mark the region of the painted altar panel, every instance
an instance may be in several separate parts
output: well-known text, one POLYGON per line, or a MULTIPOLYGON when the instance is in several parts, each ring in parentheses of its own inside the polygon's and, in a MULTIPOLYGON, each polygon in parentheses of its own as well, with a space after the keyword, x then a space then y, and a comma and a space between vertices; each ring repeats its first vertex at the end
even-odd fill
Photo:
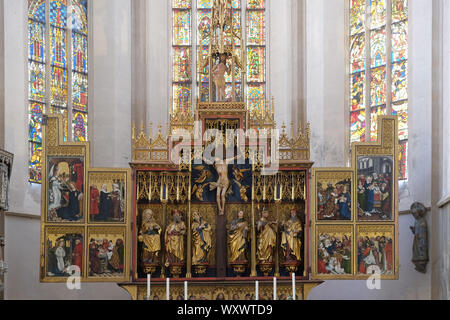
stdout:
POLYGON ((312 201, 313 251, 312 276, 317 279, 366 279, 374 273, 380 274, 381 279, 398 279, 398 156, 398 121, 397 116, 378 116, 378 135, 377 142, 352 143, 352 168, 325 168, 313 169, 312 201), (334 197, 334 203, 326 201, 328 194, 327 189, 333 190, 332 194, 339 194, 337 184, 345 184, 342 174, 349 174, 351 189, 351 219, 335 221, 327 220, 331 215, 327 209, 330 204, 335 210, 347 212, 347 204, 342 203, 339 196, 334 197), (346 232, 341 233, 331 232, 328 228, 337 228, 339 223, 346 232), (347 256, 350 249, 351 255, 351 264, 352 268, 349 273, 347 256), (323 184, 330 180, 325 190, 323 184), (342 245, 348 241, 350 247, 342 245), (348 238, 352 234, 351 242, 348 238))
POLYGON ((87 236, 88 246, 86 270, 87 268, 87 276, 89 281, 98 282, 109 281, 107 282, 122 281, 127 278, 129 271, 129 250, 127 250, 128 242, 129 241, 126 227, 89 227, 87 236))
POLYGON ((64 118, 60 115, 43 115, 42 128, 43 156, 41 214, 41 261, 40 278, 41 282, 66 282, 70 275, 79 276, 81 281, 104 282, 115 282, 128 280, 129 266, 131 261, 129 253, 130 233, 131 169, 91 168, 89 162, 89 142, 65 142, 65 128, 64 118), (100 202, 100 191, 98 198, 93 190, 96 185, 103 187, 103 198, 100 202), (92 217, 100 215, 100 206, 103 215, 97 219, 92 217), (98 209, 98 214, 93 214, 98 209))

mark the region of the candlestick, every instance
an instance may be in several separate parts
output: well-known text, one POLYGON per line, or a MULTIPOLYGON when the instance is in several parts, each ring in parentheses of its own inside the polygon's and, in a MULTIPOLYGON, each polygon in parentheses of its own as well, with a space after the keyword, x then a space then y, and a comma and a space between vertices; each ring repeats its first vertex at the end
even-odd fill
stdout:
POLYGON ((186 280, 184 283, 184 299, 187 300, 188 300, 188 283, 186 280))
POLYGON ((170 300, 170 278, 166 278, 166 300, 170 300))
POLYGON ((277 278, 275 277, 273 277, 273 300, 277 300, 277 278))
POLYGON ((151 290, 150 292, 151 288, 150 286, 151 284, 151 274, 147 274, 147 300, 150 300, 151 294, 151 290))
POLYGON ((257 280, 255 283, 255 300, 259 300, 259 283, 257 280))
POLYGON ((296 300, 296 289, 295 285, 296 287, 295 278, 295 273, 292 273, 292 296, 293 300, 296 300))

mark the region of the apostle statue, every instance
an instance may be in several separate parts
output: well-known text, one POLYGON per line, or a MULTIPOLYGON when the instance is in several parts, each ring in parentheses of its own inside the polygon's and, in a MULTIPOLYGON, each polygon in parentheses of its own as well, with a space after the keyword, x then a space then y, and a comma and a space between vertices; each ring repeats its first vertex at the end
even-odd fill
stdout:
POLYGON ((426 267, 429 260, 428 249, 427 222, 425 216, 427 210, 426 209, 423 204, 416 202, 411 205, 411 213, 415 219, 415 225, 410 227, 410 228, 414 235, 413 248, 413 254, 412 261, 415 265, 417 271, 422 273, 426 273, 426 267))
POLYGON ((204 264, 208 262, 208 255, 212 247, 212 241, 211 232, 212 234, 211 226, 208 222, 204 220, 198 212, 194 212, 193 215, 192 232, 193 250, 192 261, 192 265, 204 264))
POLYGON ((248 238, 249 230, 247 221, 244 220, 244 211, 239 211, 238 216, 232 222, 228 233, 229 239, 230 261, 231 263, 241 261, 247 261, 246 253, 249 247, 249 243, 248 238))
POLYGON ((138 238, 139 242, 142 242, 142 253, 141 258, 143 263, 151 263, 155 264, 158 263, 159 256, 161 249, 161 238, 160 238, 162 230, 159 224, 155 220, 153 211, 150 209, 145 209, 142 215, 142 222, 141 227, 138 238))
POLYGON ((184 238, 186 231, 186 226, 182 218, 182 213, 178 210, 172 210, 173 221, 166 228, 165 234, 166 266, 170 266, 172 264, 179 264, 184 263, 185 259, 184 250, 185 247, 184 238))
POLYGON ((301 259, 302 230, 302 225, 300 220, 297 215, 297 211, 293 208, 290 212, 290 218, 282 223, 281 228, 281 246, 283 250, 286 262, 293 261, 300 261, 301 259))
POLYGON ((257 221, 256 225, 257 237, 257 255, 258 263, 272 263, 274 255, 274 248, 276 247, 277 235, 277 222, 269 222, 269 211, 265 208, 262 213, 261 218, 257 221))

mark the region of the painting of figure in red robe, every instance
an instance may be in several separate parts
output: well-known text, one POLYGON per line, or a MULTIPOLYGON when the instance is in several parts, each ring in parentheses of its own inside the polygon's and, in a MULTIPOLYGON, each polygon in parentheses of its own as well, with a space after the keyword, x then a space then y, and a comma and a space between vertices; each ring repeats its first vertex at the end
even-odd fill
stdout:
POLYGON ((358 274, 369 274, 392 275, 394 274, 394 267, 393 254, 394 250, 393 231, 391 226, 359 226, 357 238, 358 240, 358 259, 357 270, 358 274))
POLYGON ((125 216, 127 201, 126 186, 127 176, 127 172, 89 172, 88 176, 89 182, 88 204, 89 222, 94 223, 98 222, 119 223, 125 222, 125 216))
POLYGON ((316 273, 319 275, 333 275, 334 277, 340 275, 352 275, 352 267, 353 263, 352 254, 352 226, 332 226, 324 225, 318 227, 317 258, 317 269, 316 273))
POLYGON ((124 276, 125 256, 125 229, 120 227, 105 228, 92 228, 89 232, 89 244, 88 248, 89 262, 88 276, 95 278, 121 278, 124 276))
POLYGON ((83 222, 83 217, 84 180, 84 170, 85 166, 83 157, 49 157, 48 164, 48 185, 47 222, 83 222))
POLYGON ((83 273, 83 251, 83 230, 79 228, 50 228, 47 232, 45 245, 46 255, 45 276, 49 278, 62 277, 67 277, 77 273, 81 276, 83 273))
POLYGON ((394 186, 393 171, 394 166, 392 156, 363 156, 358 158, 357 165, 357 187, 358 219, 361 221, 380 221, 393 220, 393 190, 394 186))

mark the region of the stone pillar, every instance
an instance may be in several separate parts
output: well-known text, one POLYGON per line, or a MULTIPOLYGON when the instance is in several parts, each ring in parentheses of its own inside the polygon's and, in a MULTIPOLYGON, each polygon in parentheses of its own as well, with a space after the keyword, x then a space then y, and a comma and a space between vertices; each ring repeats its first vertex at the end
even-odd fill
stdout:
POLYGON ((169 113, 170 97, 172 96, 171 83, 172 78, 170 73, 172 60, 171 56, 172 34, 172 26, 171 1, 163 0, 152 0, 147 2, 147 19, 146 26, 149 31, 147 34, 147 64, 141 67, 147 72, 147 123, 153 122, 154 126, 160 124, 165 128, 169 118, 169 113))
POLYGON ((132 101, 131 94, 131 63, 132 59, 131 46, 132 39, 131 28, 131 0, 97 0, 89 2, 94 13, 91 17, 93 30, 91 30, 92 45, 90 58, 93 69, 89 76, 94 78, 91 92, 95 90, 93 102, 90 106, 90 114, 94 124, 93 133, 90 137, 91 145, 91 151, 95 152, 91 158, 91 166, 104 167, 127 167, 131 157, 131 105, 132 101))
POLYGON ((148 96, 147 91, 149 87, 147 80, 148 80, 147 59, 147 44, 149 29, 148 31, 147 18, 149 1, 145 0, 134 0, 132 3, 132 54, 132 84, 131 88, 132 92, 132 109, 131 107, 132 120, 136 125, 137 128, 141 128, 141 121, 146 121, 147 115, 148 96))
POLYGON ((348 149, 345 144, 349 139, 349 130, 346 125, 349 114, 347 91, 346 49, 348 45, 346 41, 348 28, 345 22, 346 1, 335 0, 306 1, 306 35, 307 67, 306 73, 307 119, 311 124, 311 160, 315 162, 315 166, 341 166, 346 165, 349 158, 348 149))

